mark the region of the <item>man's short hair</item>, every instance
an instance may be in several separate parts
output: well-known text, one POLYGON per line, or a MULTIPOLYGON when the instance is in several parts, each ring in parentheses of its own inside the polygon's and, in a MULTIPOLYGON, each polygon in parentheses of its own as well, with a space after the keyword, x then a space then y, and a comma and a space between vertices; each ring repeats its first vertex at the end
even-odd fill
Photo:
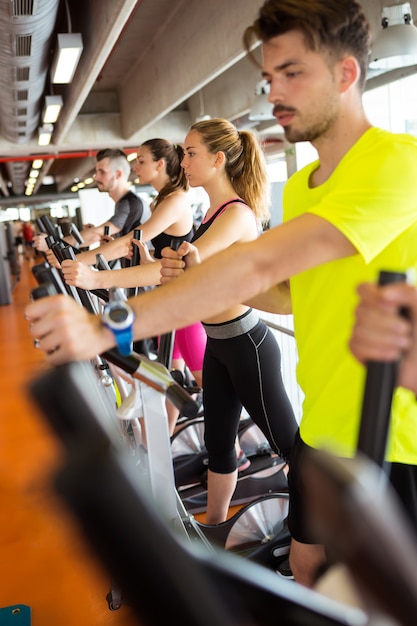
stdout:
POLYGON ((258 16, 254 23, 245 30, 243 37, 243 41, 250 58, 259 64, 252 53, 253 45, 256 41, 267 42, 271 39, 293 30, 298 31, 303 34, 307 48, 316 51, 322 50, 327 51, 332 64, 348 54, 354 55, 361 67, 361 76, 359 82, 360 89, 363 90, 367 73, 371 36, 370 26, 363 8, 358 0, 291 0, 266 0, 258 12, 258 16))
POLYGON ((98 161, 102 160, 105 158, 113 159, 115 158, 122 157, 127 158, 125 153, 120 149, 105 148, 97 152, 96 159, 98 161))
POLYGON ((105 148, 97 152, 96 158, 96 162, 100 161, 107 158, 111 163, 114 170, 118 169, 122 171, 126 178, 129 178, 130 172, 131 170, 130 165, 127 159, 127 155, 120 149, 105 148))

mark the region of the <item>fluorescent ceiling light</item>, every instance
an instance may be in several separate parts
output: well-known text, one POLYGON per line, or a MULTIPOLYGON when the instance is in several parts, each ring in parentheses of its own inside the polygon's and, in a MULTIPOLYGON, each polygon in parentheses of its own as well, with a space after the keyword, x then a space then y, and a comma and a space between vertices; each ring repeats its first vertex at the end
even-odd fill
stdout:
POLYGON ((71 33, 67 34, 58 34, 57 39, 57 46, 51 68, 51 83, 70 83, 74 74, 83 49, 82 38, 80 33, 71 33))
POLYGON ((63 105, 63 100, 61 95, 49 95, 45 97, 45 104, 42 116, 42 120, 44 124, 48 124, 56 122, 59 116, 61 109, 63 105))
POLYGON ((410 2, 399 5, 384 7, 382 14, 382 29, 377 36, 373 45, 371 53, 371 60, 369 66, 371 69, 382 70, 391 70, 397 68, 406 67, 417 64, 417 29, 413 23, 410 2))
POLYGON ((41 146, 49 145, 52 136, 53 130, 53 125, 51 124, 46 124, 38 129, 38 145, 43 145, 41 146))
POLYGON ((35 159, 32 164, 33 169, 41 169, 43 164, 43 160, 41 159, 35 159))

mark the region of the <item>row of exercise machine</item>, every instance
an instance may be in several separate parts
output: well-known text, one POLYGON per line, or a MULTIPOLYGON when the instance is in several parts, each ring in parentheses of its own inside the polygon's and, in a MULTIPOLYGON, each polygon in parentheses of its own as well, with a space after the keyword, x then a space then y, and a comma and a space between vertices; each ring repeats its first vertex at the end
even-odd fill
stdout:
MULTIPOLYGON (((249 469, 240 475, 232 503, 244 506, 223 524, 207 525, 195 520, 192 515, 205 509, 207 494, 207 486, 205 478, 207 453, 203 441, 203 417, 195 416, 200 409, 186 392, 188 403, 181 410, 181 415, 186 416, 170 442, 170 453, 159 457, 158 464, 164 468, 172 462, 174 478, 170 491, 178 493, 183 509, 183 519, 187 516, 197 524, 210 541, 228 549, 244 552, 245 555, 287 575, 290 537, 285 522, 288 509, 288 498, 286 477, 283 471, 285 463, 273 453, 263 435, 249 418, 242 419, 239 433, 241 445, 251 462, 249 469)), ((35 298, 48 293, 66 293, 74 297, 92 313, 98 312, 109 297, 108 292, 89 292, 66 285, 59 270, 46 264, 35 265, 32 270, 40 286, 31 293, 35 298)), ((117 414, 122 416, 124 409, 123 404, 127 403, 129 415, 132 402, 131 391, 120 373, 120 368, 127 367, 123 361, 116 370, 113 360, 118 353, 117 349, 105 357, 99 355, 98 371, 111 395, 115 384, 122 399, 122 404, 118 409, 117 414)), ((60 262, 65 258, 76 258, 71 247, 56 241, 57 234, 51 233, 52 224, 47 222, 48 244, 60 262)), ((158 355, 158 366, 163 365, 168 369, 171 361, 173 338, 171 334, 161 339, 158 355)), ((97 270, 110 269, 103 255, 97 254, 97 270)), ((163 410, 158 417, 160 431, 165 429, 166 414, 163 410)), ((133 439, 133 446, 142 449, 142 442, 133 439)), ((117 297, 124 298, 123 290, 117 290, 117 297)), ((151 455, 153 449, 147 440, 148 451, 151 455)), ((117 400, 113 396, 110 401, 115 405, 117 400)), ((136 432, 140 432, 137 421, 135 423, 136 432)), ((111 606, 120 605, 112 599, 111 606)), ((131 422, 127 428, 133 431, 131 422)), ((122 424, 130 422, 124 418, 122 424)))
MULTIPOLYGON (((65 457, 53 483, 78 519, 85 534, 114 581, 107 598, 110 609, 119 608, 123 596, 135 611, 141 624, 157 625, 168 619, 197 625, 272 624, 362 625, 376 623, 373 612, 343 605, 275 574, 288 557, 290 537, 286 525, 288 498, 282 465, 275 457, 266 470, 272 472, 274 484, 261 495, 252 494, 239 511, 223 524, 209 525, 195 521, 192 508, 202 506, 201 471, 206 453, 200 443, 190 445, 186 440, 201 440, 200 407, 162 362, 137 353, 124 358, 114 349, 88 363, 70 363, 53 369, 32 382, 29 391, 64 446, 65 457), (188 418, 171 442, 169 435, 165 402, 166 397, 188 418), (183 486, 192 484, 194 492, 183 497, 183 486)), ((379 467, 384 452, 392 392, 395 382, 395 363, 389 371, 367 371, 372 383, 366 387, 357 460, 348 464, 322 453, 311 459, 312 474, 317 479, 323 503, 316 520, 334 560, 345 562, 374 602, 373 606, 407 626, 413 623, 416 608, 417 548, 379 467), (388 507, 389 515, 380 516, 380 506, 388 507)), ((65 285, 59 270, 44 262, 32 268, 39 286, 32 291, 33 298, 60 293, 76 298, 80 305, 96 313, 109 297, 108 293, 91 293, 65 285)), ((253 457, 268 457, 269 449, 257 432, 252 437, 250 420, 242 420, 241 445, 245 447, 245 432, 248 436, 247 451, 253 457)), ((70 246, 60 246, 60 259, 74 257, 70 246)), ((49 232, 51 247, 59 240, 56 232, 49 232)), ((98 257, 98 270, 107 267, 104 258, 98 257)))

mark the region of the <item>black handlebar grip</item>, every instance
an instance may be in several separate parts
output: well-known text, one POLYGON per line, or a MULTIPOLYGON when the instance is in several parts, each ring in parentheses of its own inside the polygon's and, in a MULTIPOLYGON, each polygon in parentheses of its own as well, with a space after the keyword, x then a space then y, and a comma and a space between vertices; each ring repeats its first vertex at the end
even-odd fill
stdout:
POLYGON ((91 297, 91 296, 90 292, 83 290, 85 289, 75 287, 75 289, 81 303, 86 309, 89 313, 96 314, 97 312, 96 308, 91 297))
POLYGON ((105 289, 93 289, 89 291, 91 292, 90 293, 96 296, 101 300, 105 302, 109 302, 109 291, 105 289))
POLYGON ((116 348, 114 348, 107 351, 101 355, 105 359, 110 362, 119 367, 125 371, 130 374, 134 374, 138 368, 140 364, 140 358, 136 355, 122 356, 116 348))
POLYGON ((70 233, 72 235, 79 245, 80 245, 84 244, 84 240, 79 230, 75 224, 71 224, 71 228, 70 233))
MULTIPOLYGON (((140 265, 140 252, 139 247, 133 244, 133 255, 130 264, 131 268, 132 267, 140 265)), ((138 287, 131 287, 127 289, 127 297, 130 298, 136 296, 138 292, 138 287)), ((133 238, 142 241, 142 230, 138 229, 134 229, 133 238)))
POLYGON ((172 358, 174 343, 175 331, 173 331, 168 333, 161 335, 159 339, 158 354, 158 361, 164 365, 169 371, 172 366, 172 358))
POLYGON ((59 263, 64 259, 62 252, 65 247, 64 244, 60 241, 57 242, 52 244, 50 248, 54 254, 59 263))
POLYGON ((43 233, 47 233, 47 232, 43 223, 40 217, 36 217, 35 220, 38 230, 43 233))
POLYGON ((186 390, 177 383, 173 381, 173 384, 168 387, 166 391, 166 396, 169 401, 178 409, 185 415, 190 418, 196 417, 198 413, 199 409, 198 405, 192 398, 186 390))
POLYGON ((34 275, 39 285, 42 284, 52 284, 57 294, 66 294, 68 293, 59 271, 55 268, 47 264, 44 265, 42 266, 34 275))
POLYGON ((68 246, 63 248, 62 247, 61 252, 62 260, 76 260, 76 256, 72 247, 68 246))
POLYGON ((101 253, 97 253, 96 256, 96 268, 99 270, 111 270, 111 268, 105 258, 101 253))
POLYGON ((47 235, 45 238, 45 242, 47 246, 49 249, 51 248, 53 244, 57 243, 56 239, 55 237, 51 235, 47 235))
MULTIPOLYGON (((175 331, 162 335, 161 335, 159 344, 158 353, 158 359, 167 369, 171 369, 172 362, 172 358, 174 343, 175 331)), ((183 241, 181 238, 172 238, 170 244, 170 248, 177 251, 183 241)))
MULTIPOLYGON (((359 433, 357 445, 357 451, 363 453, 380 467, 383 467, 385 458, 387 440, 390 422, 392 400, 398 373, 399 361, 390 362, 368 361, 367 368, 359 433)), ((378 285, 386 285, 390 283, 406 282, 407 274, 403 272, 396 272, 380 271, 378 285)))
MULTIPOLYGON (((140 254, 139 247, 135 245, 133 247, 133 256, 131 262, 131 266, 136 266, 140 264, 140 254)), ((142 230, 138 229, 135 229, 133 234, 133 238, 139 241, 142 241, 142 230)))
POLYGON ((36 280, 38 284, 39 284, 44 281, 40 278, 40 276, 45 270, 51 268, 50 264, 46 261, 44 261, 44 262, 36 264, 37 265, 32 266, 32 274, 36 280))
MULTIPOLYGON (((75 287, 75 290, 82 304, 89 312, 93 314, 97 312, 90 294, 89 292, 79 287, 75 287)), ((62 260, 76 260, 76 256, 72 247, 68 246, 61 250, 62 260)))
POLYGON ((178 249, 183 242, 183 240, 179 238, 172 238, 170 244, 170 248, 176 251, 178 251, 178 249))
MULTIPOLYGON (((199 408, 198 404, 194 401, 187 391, 182 387, 171 377, 163 375, 161 382, 161 390, 163 389, 166 396, 176 407, 190 418, 194 417, 198 414, 199 408)), ((132 375, 138 370, 143 360, 137 353, 126 356, 121 355, 116 348, 103 352, 102 357, 132 375)), ((157 363, 150 364, 157 368, 157 363)), ((145 362, 150 360, 144 358, 145 362)), ((168 371, 165 372, 168 375, 168 371)))
POLYGON ((42 225, 43 231, 44 232, 56 238, 57 236, 57 230, 47 215, 43 215, 38 218, 39 220, 38 224, 39 223, 42 225))
POLYGON ((46 297, 59 294, 55 287, 52 283, 42 283, 31 290, 30 294, 32 300, 37 300, 46 297))

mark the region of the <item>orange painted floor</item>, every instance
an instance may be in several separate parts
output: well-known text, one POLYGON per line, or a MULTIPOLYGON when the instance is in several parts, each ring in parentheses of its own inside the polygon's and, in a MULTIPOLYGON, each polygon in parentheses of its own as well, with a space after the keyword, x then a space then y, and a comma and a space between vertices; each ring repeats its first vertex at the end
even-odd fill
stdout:
POLYGON ((77 528, 50 489, 49 478, 60 456, 58 445, 42 418, 35 409, 26 391, 27 383, 46 368, 42 354, 35 349, 28 331, 28 324, 24 318, 24 308, 29 300, 31 288, 36 285, 30 270, 30 261, 22 260, 21 277, 13 291, 12 304, 0 306, 0 577, 0 608, 17 604, 26 604, 32 608, 32 626, 132 626, 138 624, 126 605, 114 613, 109 610, 105 599, 109 588, 109 579, 90 553, 79 534, 77 528))

